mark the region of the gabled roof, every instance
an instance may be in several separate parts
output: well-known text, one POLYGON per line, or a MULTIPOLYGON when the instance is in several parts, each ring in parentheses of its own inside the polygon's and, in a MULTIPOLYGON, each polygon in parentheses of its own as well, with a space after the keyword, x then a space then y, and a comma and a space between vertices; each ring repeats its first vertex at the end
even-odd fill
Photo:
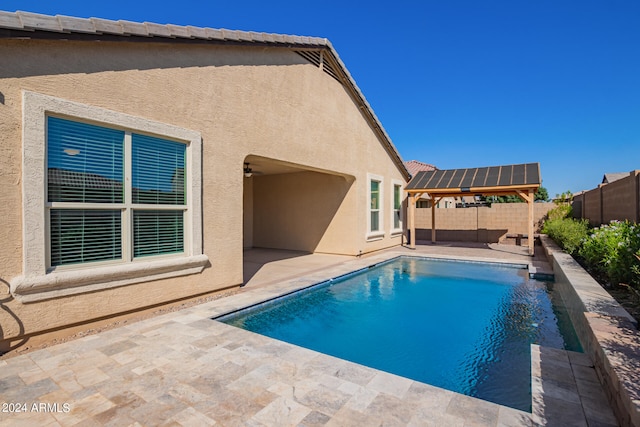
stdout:
POLYGON ((422 162, 416 160, 412 160, 404 163, 405 166, 413 178, 418 172, 425 171, 431 171, 439 169, 433 165, 422 162))
POLYGON ((481 193, 486 192, 494 194, 513 191, 525 188, 538 188, 541 183, 539 163, 530 163, 526 164, 510 165, 475 168, 440 170, 419 172, 407 185, 406 190, 410 192, 425 192, 433 194, 459 195, 463 193, 481 193))
POLYGON ((369 104, 328 39, 324 38, 231 30, 146 22, 118 21, 95 18, 82 18, 59 15, 53 16, 20 11, 14 12, 0 11, 0 38, 20 38, 74 40, 143 41, 153 42, 155 41, 181 43, 206 43, 245 46, 260 46, 279 47, 291 49, 342 83, 358 105, 385 148, 407 180, 410 176, 396 148, 369 104))

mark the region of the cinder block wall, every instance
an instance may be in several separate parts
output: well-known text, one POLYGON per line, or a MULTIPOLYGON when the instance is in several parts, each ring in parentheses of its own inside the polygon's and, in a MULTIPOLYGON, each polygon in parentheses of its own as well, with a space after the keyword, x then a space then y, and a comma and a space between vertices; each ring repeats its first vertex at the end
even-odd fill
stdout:
POLYGON ((574 208, 574 216, 587 219, 592 226, 597 226, 608 223, 613 220, 640 222, 640 170, 630 171, 629 176, 622 179, 606 184, 601 184, 596 188, 575 197, 573 202, 574 208))
POLYGON ((584 193, 583 216, 584 218, 588 219, 591 225, 598 225, 602 223, 601 210, 602 205, 601 198, 601 193, 600 188, 597 188, 584 193))
MULTIPOLYGON (((436 238, 440 241, 466 241, 492 243, 503 241, 508 234, 528 234, 528 208, 526 203, 504 203, 502 204, 494 204, 490 207, 454 208, 436 208, 436 238)), ((431 240, 432 213, 430 208, 416 209, 416 239, 421 240, 431 240)), ((534 218, 536 225, 536 232, 539 232, 538 225, 547 212, 556 206, 552 203, 534 203, 534 218)))
POLYGON ((603 211, 602 223, 608 223, 612 220, 621 220, 637 221, 637 204, 636 197, 632 197, 637 193, 637 183, 635 175, 631 175, 626 178, 607 184, 601 187, 602 195, 603 211))

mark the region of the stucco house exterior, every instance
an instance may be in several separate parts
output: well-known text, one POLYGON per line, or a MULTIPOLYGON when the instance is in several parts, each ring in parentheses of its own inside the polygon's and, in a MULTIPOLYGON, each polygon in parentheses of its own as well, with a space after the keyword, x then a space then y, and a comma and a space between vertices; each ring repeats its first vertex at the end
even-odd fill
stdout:
POLYGON ((179 26, 42 15, 22 12, 0 12, 0 207, 3 225, 0 229, 0 302, 0 352, 17 339, 184 298, 216 292, 243 284, 243 248, 262 247, 354 256, 401 244, 403 227, 401 205, 408 173, 399 154, 328 39, 179 26))

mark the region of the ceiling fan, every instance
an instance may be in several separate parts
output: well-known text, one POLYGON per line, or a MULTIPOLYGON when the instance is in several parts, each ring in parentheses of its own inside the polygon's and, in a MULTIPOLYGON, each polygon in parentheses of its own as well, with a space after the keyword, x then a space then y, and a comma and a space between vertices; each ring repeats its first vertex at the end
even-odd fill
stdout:
POLYGON ((262 172, 256 171, 255 171, 249 166, 250 164, 249 162, 245 162, 243 171, 246 178, 248 178, 254 175, 260 175, 261 173, 262 172))

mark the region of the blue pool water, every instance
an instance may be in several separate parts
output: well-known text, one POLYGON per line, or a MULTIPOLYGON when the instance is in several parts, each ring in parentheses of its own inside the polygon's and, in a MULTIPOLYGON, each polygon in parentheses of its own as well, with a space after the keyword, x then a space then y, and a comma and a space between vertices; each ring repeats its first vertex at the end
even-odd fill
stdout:
POLYGON ((411 258, 400 258, 346 278, 321 285, 218 319, 226 323, 327 354, 464 394, 527 411, 531 411, 531 395, 530 344, 581 351, 579 344, 567 315, 555 301, 559 299, 544 282, 529 279, 527 270, 506 265, 411 258))

